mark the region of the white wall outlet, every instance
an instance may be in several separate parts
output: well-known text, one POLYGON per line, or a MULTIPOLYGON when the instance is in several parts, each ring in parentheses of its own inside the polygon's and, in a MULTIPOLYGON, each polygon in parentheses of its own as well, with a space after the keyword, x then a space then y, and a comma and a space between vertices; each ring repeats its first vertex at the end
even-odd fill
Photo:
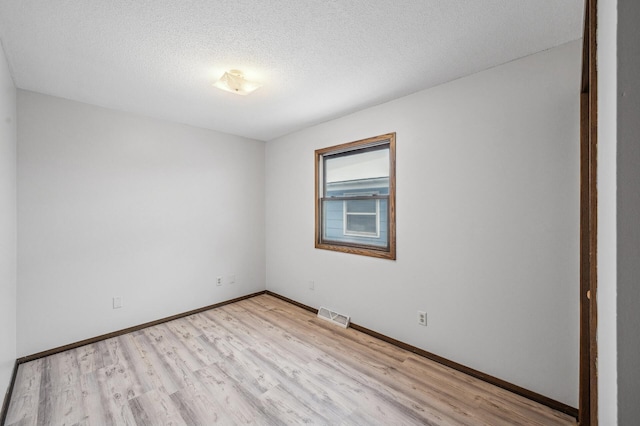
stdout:
POLYGON ((216 279, 216 285, 218 286, 222 286, 222 277, 220 276, 219 275, 216 279))
POLYGON ((113 307, 113 309, 117 309, 122 308, 122 298, 120 297, 113 297, 112 303, 113 307))
POLYGON ((236 281, 236 277, 235 275, 232 275, 228 276, 227 280, 229 284, 234 284, 236 281))
POLYGON ((418 324, 423 326, 427 326, 427 315, 426 311, 417 311, 417 314, 418 324))
POLYGON ((308 287, 310 290, 314 290, 315 286, 315 285, 314 281, 309 281, 308 283, 308 287))

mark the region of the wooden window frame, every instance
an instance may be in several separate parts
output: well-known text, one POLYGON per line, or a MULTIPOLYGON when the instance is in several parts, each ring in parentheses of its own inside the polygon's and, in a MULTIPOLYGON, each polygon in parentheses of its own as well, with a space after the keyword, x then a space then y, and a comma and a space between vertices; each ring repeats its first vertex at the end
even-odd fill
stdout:
MULTIPOLYGON (((395 204, 396 188, 396 172, 395 168, 396 158, 396 134, 395 132, 316 150, 315 155, 315 248, 392 260, 396 260, 396 208, 395 204), (365 149, 384 145, 389 147, 389 195, 384 197, 388 199, 387 208, 387 247, 379 247, 370 245, 347 242, 323 241, 323 222, 322 203, 325 187, 323 164, 324 157, 337 154, 356 153, 365 149)), ((383 196, 375 196, 379 198, 383 196)))

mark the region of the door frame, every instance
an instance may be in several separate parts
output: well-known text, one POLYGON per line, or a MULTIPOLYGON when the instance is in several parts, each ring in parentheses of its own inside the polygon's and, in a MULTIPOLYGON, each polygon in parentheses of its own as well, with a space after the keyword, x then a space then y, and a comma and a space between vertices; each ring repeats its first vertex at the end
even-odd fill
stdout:
POLYGON ((582 60, 580 104, 580 296, 580 356, 579 379, 579 417, 578 421, 581 426, 598 425, 597 352, 597 166, 597 41, 596 35, 597 19, 597 0, 585 0, 584 30, 582 60))

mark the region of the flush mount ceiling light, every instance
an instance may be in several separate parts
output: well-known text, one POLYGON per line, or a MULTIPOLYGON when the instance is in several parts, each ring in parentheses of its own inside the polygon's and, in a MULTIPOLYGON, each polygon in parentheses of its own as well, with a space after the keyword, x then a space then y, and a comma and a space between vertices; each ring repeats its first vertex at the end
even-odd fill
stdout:
POLYGON ((223 75, 213 86, 226 91, 241 95, 247 95, 261 87, 260 84, 246 80, 243 73, 238 70, 231 70, 223 74, 223 75))

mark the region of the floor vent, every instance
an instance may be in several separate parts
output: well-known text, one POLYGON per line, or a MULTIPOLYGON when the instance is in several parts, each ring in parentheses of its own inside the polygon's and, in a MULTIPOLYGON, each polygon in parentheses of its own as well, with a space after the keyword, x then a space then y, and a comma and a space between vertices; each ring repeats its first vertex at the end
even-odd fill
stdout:
POLYGON ((349 327, 350 317, 346 316, 330 310, 321 306, 318 312, 318 317, 322 319, 326 320, 345 328, 349 327))

